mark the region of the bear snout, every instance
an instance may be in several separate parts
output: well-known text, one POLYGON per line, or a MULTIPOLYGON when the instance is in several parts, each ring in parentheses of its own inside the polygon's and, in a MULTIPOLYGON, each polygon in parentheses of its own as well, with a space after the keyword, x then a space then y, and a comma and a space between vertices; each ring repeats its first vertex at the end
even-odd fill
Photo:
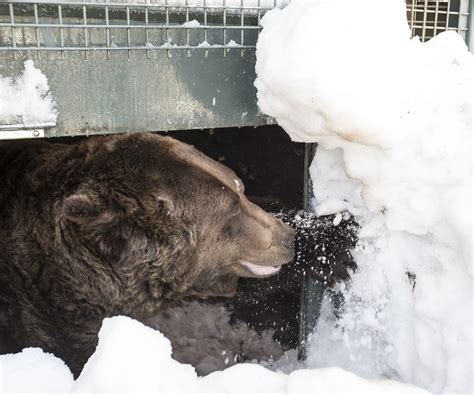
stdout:
POLYGON ((296 234, 295 230, 290 227, 286 225, 285 226, 287 227, 286 231, 286 235, 284 235, 281 241, 281 244, 286 248, 291 251, 291 254, 294 255, 294 250, 295 234, 296 234))
POLYGON ((292 260, 294 256, 294 249, 295 235, 296 233, 294 229, 279 220, 277 220, 279 224, 278 230, 274 236, 274 245, 275 245, 281 248, 282 247, 287 250, 288 262, 292 260))

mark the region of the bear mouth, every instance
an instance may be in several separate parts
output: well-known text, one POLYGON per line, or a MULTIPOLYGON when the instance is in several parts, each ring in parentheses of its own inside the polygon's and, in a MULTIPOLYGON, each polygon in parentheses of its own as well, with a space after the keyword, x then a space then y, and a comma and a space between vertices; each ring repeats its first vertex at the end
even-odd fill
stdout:
POLYGON ((242 260, 238 262, 246 269, 246 270, 250 272, 254 275, 260 277, 265 277, 270 276, 277 273, 281 268, 281 265, 272 266, 252 263, 248 261, 242 260))

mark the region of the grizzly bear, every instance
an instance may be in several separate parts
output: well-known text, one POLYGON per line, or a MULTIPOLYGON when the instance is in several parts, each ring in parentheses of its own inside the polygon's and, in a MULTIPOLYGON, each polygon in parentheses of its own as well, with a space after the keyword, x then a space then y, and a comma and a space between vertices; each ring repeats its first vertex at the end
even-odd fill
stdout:
POLYGON ((162 309, 192 295, 201 297, 234 295, 238 277, 266 277, 278 272, 280 267, 293 259, 294 230, 245 199, 243 182, 228 168, 214 161, 190 146, 168 137, 144 133, 134 133, 129 135, 90 138, 72 145, 44 143, 11 143, 0 146, 0 353, 17 352, 26 347, 39 347, 63 359, 76 377, 96 347, 98 331, 105 317, 121 314, 144 321, 162 309))

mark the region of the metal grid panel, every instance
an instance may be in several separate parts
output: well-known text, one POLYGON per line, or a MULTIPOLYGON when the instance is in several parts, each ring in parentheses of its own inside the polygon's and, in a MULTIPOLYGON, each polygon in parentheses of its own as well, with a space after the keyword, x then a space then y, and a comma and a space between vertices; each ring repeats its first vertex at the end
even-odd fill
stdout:
MULTIPOLYGON (((34 58, 36 64, 46 75, 58 106, 59 116, 56 126, 30 125, 31 130, 25 136, 34 137, 43 130, 46 137, 131 132, 138 130, 176 130, 249 126, 258 126, 272 121, 257 110, 255 88, 255 50, 261 18, 268 9, 285 6, 290 0, 16 0, 0 0, 0 76, 17 76, 22 73, 24 60, 34 58)), ((418 35, 424 41, 445 30, 455 30, 465 36, 468 24, 469 0, 439 0, 426 3, 419 0, 408 0, 407 13, 414 35, 418 35)), ((15 129, 14 138, 26 125, 8 125, 0 131, 0 140, 6 136, 6 131, 15 129)))
POLYGON ((210 49, 222 49, 225 57, 230 50, 240 50, 243 56, 244 50, 255 48, 262 15, 269 9, 285 5, 285 1, 279 0, 222 0, 218 2, 210 0, 186 0, 178 2, 171 0, 166 0, 155 3, 55 1, 49 0, 5 0, 0 3, 0 51, 82 51, 86 58, 89 51, 104 51, 108 57, 111 51, 126 50, 129 58, 132 50, 148 51, 166 50, 171 57, 171 51, 186 50, 189 57, 195 49, 203 50, 207 54, 210 49))
MULTIPOLYGON (((0 4, 0 51, 84 51, 84 57, 90 51, 105 51, 108 57, 111 51, 126 50, 129 58, 131 51, 147 51, 166 50, 171 57, 171 50, 186 50, 189 57, 195 49, 205 50, 206 55, 210 48, 223 50, 224 57, 229 50, 243 50, 255 48, 262 15, 271 8, 285 6, 289 0, 160 0, 156 2, 106 1, 2 0, 0 4)), ((425 41, 443 31, 454 30, 466 38, 469 18, 469 0, 407 0, 407 15, 413 34, 425 41)))
POLYGON ((432 1, 424 0, 407 0, 407 15, 413 36, 418 36, 422 41, 426 41, 438 34, 444 31, 450 30, 458 32, 466 41, 468 28, 469 12, 469 0, 436 0, 432 1))

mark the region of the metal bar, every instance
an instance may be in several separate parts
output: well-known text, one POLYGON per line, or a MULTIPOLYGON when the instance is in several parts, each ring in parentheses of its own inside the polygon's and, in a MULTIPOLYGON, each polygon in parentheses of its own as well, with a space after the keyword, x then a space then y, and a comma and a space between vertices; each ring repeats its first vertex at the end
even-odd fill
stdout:
POLYGON ((302 282, 301 291, 299 323, 298 359, 303 360, 307 358, 308 343, 315 328, 320 315, 321 306, 324 295, 325 288, 323 284, 305 274, 302 282))
MULTIPOLYGON (((130 23, 130 9, 127 5, 126 10, 126 14, 127 26, 127 46, 129 47, 131 46, 130 31, 130 27, 129 29, 130 23)), ((131 53, 129 50, 127 55, 128 57, 128 59, 130 59, 131 53)))
MULTIPOLYGON (((101 2, 79 1, 60 1, 61 5, 73 6, 102 7, 106 5, 112 8, 122 8, 127 4, 136 8, 148 7, 161 9, 166 8, 170 9, 179 7, 174 4, 146 3, 133 3, 101 2)), ((13 4, 17 4, 32 3, 48 5, 52 4, 57 5, 59 1, 55 0, 50 1, 44 0, 2 0, 2 3, 13 4)), ((247 10, 253 10, 257 11, 258 9, 265 10, 269 10, 273 7, 243 6, 232 6, 230 5, 225 7, 229 11, 234 11, 238 12, 242 9, 247 10)), ((222 10, 224 6, 217 4, 206 4, 206 6, 194 5, 189 5, 188 8, 191 9, 201 10, 205 8, 209 10, 222 10)))
MULTIPOLYGON (((33 6, 34 14, 35 25, 39 25, 38 10, 36 2, 33 6)), ((40 40, 38 27, 35 27, 35 38, 37 47, 40 47, 40 40)), ((39 58, 39 51, 37 51, 37 55, 39 58)))
MULTIPOLYGON (((63 29, 61 28, 59 28, 60 42, 60 46, 61 48, 64 47, 64 38, 63 29)), ((59 24, 61 25, 63 24, 62 15, 62 6, 60 5, 58 5, 58 10, 59 24)), ((64 57, 64 51, 61 51, 61 59, 65 58, 64 57)))
MULTIPOLYGON (((147 27, 145 30, 146 46, 148 46, 152 43, 149 43, 149 30, 147 27)), ((148 6, 145 9, 145 25, 148 26, 149 22, 148 6)), ((147 59, 150 59, 150 51, 148 50, 146 51, 147 59)))
MULTIPOLYGON (((189 0, 186 0, 186 4, 185 2, 186 8, 186 24, 190 23, 189 22, 189 0)), ((190 32, 189 28, 186 28, 186 45, 189 46, 190 46, 190 32)), ((188 58, 191 57, 191 52, 189 49, 187 52, 187 56, 188 58)))
POLYGON ((312 161, 316 153, 317 144, 313 143, 306 143, 305 146, 304 169, 304 179, 303 202, 303 209, 308 212, 311 208, 311 200, 313 196, 313 189, 310 176, 309 169, 312 161))
MULTIPOLYGON (((207 26, 207 1, 205 0, 203 0, 204 10, 204 25, 207 26)), ((207 29, 204 29, 204 40, 207 44, 208 42, 208 34, 207 29)), ((208 51, 206 48, 204 52, 206 58, 207 56, 208 58, 208 51)))
POLYGON ((435 8, 435 12, 434 29, 433 36, 436 36, 437 34, 438 17, 439 13, 439 0, 436 0, 435 8))
MULTIPOLYGON (((156 47, 148 46, 138 46, 134 47, 62 47, 64 48, 58 47, 54 48, 48 47, 17 47, 13 49, 12 47, 0 47, 0 51, 23 51, 23 52, 40 50, 44 51, 99 51, 103 50, 116 51, 139 50, 170 50, 169 46, 160 46, 156 47)), ((236 49, 255 49, 255 46, 247 45, 242 46, 240 45, 233 46, 231 47, 219 44, 215 44, 208 47, 214 49, 227 49, 231 50, 236 49)), ((203 48, 195 46, 179 45, 175 45, 170 49, 176 50, 184 50, 188 49, 190 50, 201 49, 203 48)))
MULTIPOLYGON (((227 43, 226 31, 225 27, 227 23, 226 17, 227 19, 226 10, 225 8, 224 8, 223 11, 223 23, 224 27, 223 32, 223 44, 226 45, 227 43)), ((225 48, 223 54, 225 58, 227 54, 227 50, 225 48)), ((223 0, 223 4, 224 6, 225 7, 226 3, 226 0, 223 0)))
MULTIPOLYGON (((460 0, 459 10, 458 25, 458 33, 461 34, 462 32, 462 28, 460 28, 465 26, 467 28, 469 25, 469 16, 465 16, 465 14, 469 14, 469 0, 460 0)), ((467 35, 462 34, 463 38, 469 43, 467 35)))
MULTIPOLYGON (((15 23, 14 27, 26 27, 35 28, 33 27, 46 28, 106 28, 111 26, 115 29, 129 29, 130 27, 126 25, 118 25, 96 24, 53 24, 47 23, 43 24, 27 23, 15 23)), ((261 30, 261 27, 257 26, 249 26, 229 25, 225 26, 209 25, 198 25, 192 29, 202 29, 206 30, 221 29, 230 29, 241 30, 242 28, 245 30, 261 30)), ((140 29, 165 29, 169 30, 176 29, 184 29, 183 25, 168 25, 170 26, 162 25, 134 25, 133 28, 140 29)), ((10 23, 0 23, 0 27, 13 27, 10 23)))
POLYGON ((425 41, 426 37, 426 30, 427 12, 427 7, 428 1, 425 1, 424 6, 423 19, 422 36, 422 41, 425 41))
MULTIPOLYGON (((165 37, 166 43, 168 46, 170 45, 169 30, 167 27, 165 30, 165 37)), ((169 26, 169 8, 167 8, 165 9, 166 21, 166 26, 169 26)), ((171 57, 171 53, 168 49, 167 51, 167 56, 170 57, 171 57)), ((165 0, 165 6, 169 5, 168 4, 168 0, 165 0)))
MULTIPOLYGON (((106 47, 109 48, 110 46, 110 30, 107 26, 105 29, 106 35, 106 47)), ((109 24, 109 8, 107 5, 105 8, 105 25, 108 26, 109 24)), ((106 52, 106 58, 109 59, 110 59, 110 53, 108 49, 106 52)))
POLYGON ((449 27, 450 11, 450 0, 448 0, 447 3, 446 20, 446 24, 445 28, 447 31, 449 27))
MULTIPOLYGON (((86 25, 87 27, 87 12, 85 4, 82 8, 83 12, 83 18, 84 32, 85 47, 87 48, 88 46, 88 31, 86 25)), ((85 59, 87 59, 87 51, 84 52, 85 59)))
POLYGON ((258 0, 258 4, 257 4, 259 9, 257 11, 257 25, 260 26, 261 20, 261 15, 260 4, 261 0, 258 0))
POLYGON ((10 124, 4 125, 0 124, 0 133, 4 130, 10 131, 13 130, 31 129, 46 128, 52 127, 56 126, 56 123, 39 123, 37 124, 10 124))
MULTIPOLYGON (((299 331, 298 354, 299 359, 305 359, 307 355, 307 347, 308 341, 316 325, 320 314, 320 310, 325 288, 323 284, 310 277, 309 274, 305 273, 301 285, 300 309, 299 318, 299 331)), ((303 202, 303 208, 306 212, 311 210, 311 201, 313 197, 313 190, 309 170, 312 161, 316 152, 317 144, 311 143, 305 143, 304 171, 303 175, 304 179, 303 202)))
POLYGON ((468 47, 471 53, 474 53, 474 34, 473 27, 474 9, 473 11, 474 0, 470 0, 469 3, 470 13, 468 21, 468 25, 467 38, 466 36, 468 47))
MULTIPOLYGON (((241 29, 240 33, 241 33, 240 41, 241 41, 240 43, 243 47, 244 43, 244 26, 245 22, 244 17, 245 19, 243 7, 244 1, 245 0, 241 0, 240 4, 241 6, 240 10, 241 16, 241 29)), ((241 50, 241 57, 245 56, 244 55, 244 51, 242 50, 241 50)))
POLYGON ((9 5, 9 9, 11 25, 12 43, 12 47, 15 48, 16 48, 17 44, 16 43, 16 36, 14 27, 15 23, 15 20, 13 8, 13 4, 10 3, 9 5))
POLYGON ((411 32, 411 36, 414 36, 415 32, 415 26, 414 28, 415 20, 415 6, 414 1, 417 1, 415 0, 411 0, 411 32))
POLYGON ((29 129, 25 130, 8 130, 0 131, 0 141, 3 140, 10 140, 25 139, 40 138, 44 138, 44 129, 29 129))

